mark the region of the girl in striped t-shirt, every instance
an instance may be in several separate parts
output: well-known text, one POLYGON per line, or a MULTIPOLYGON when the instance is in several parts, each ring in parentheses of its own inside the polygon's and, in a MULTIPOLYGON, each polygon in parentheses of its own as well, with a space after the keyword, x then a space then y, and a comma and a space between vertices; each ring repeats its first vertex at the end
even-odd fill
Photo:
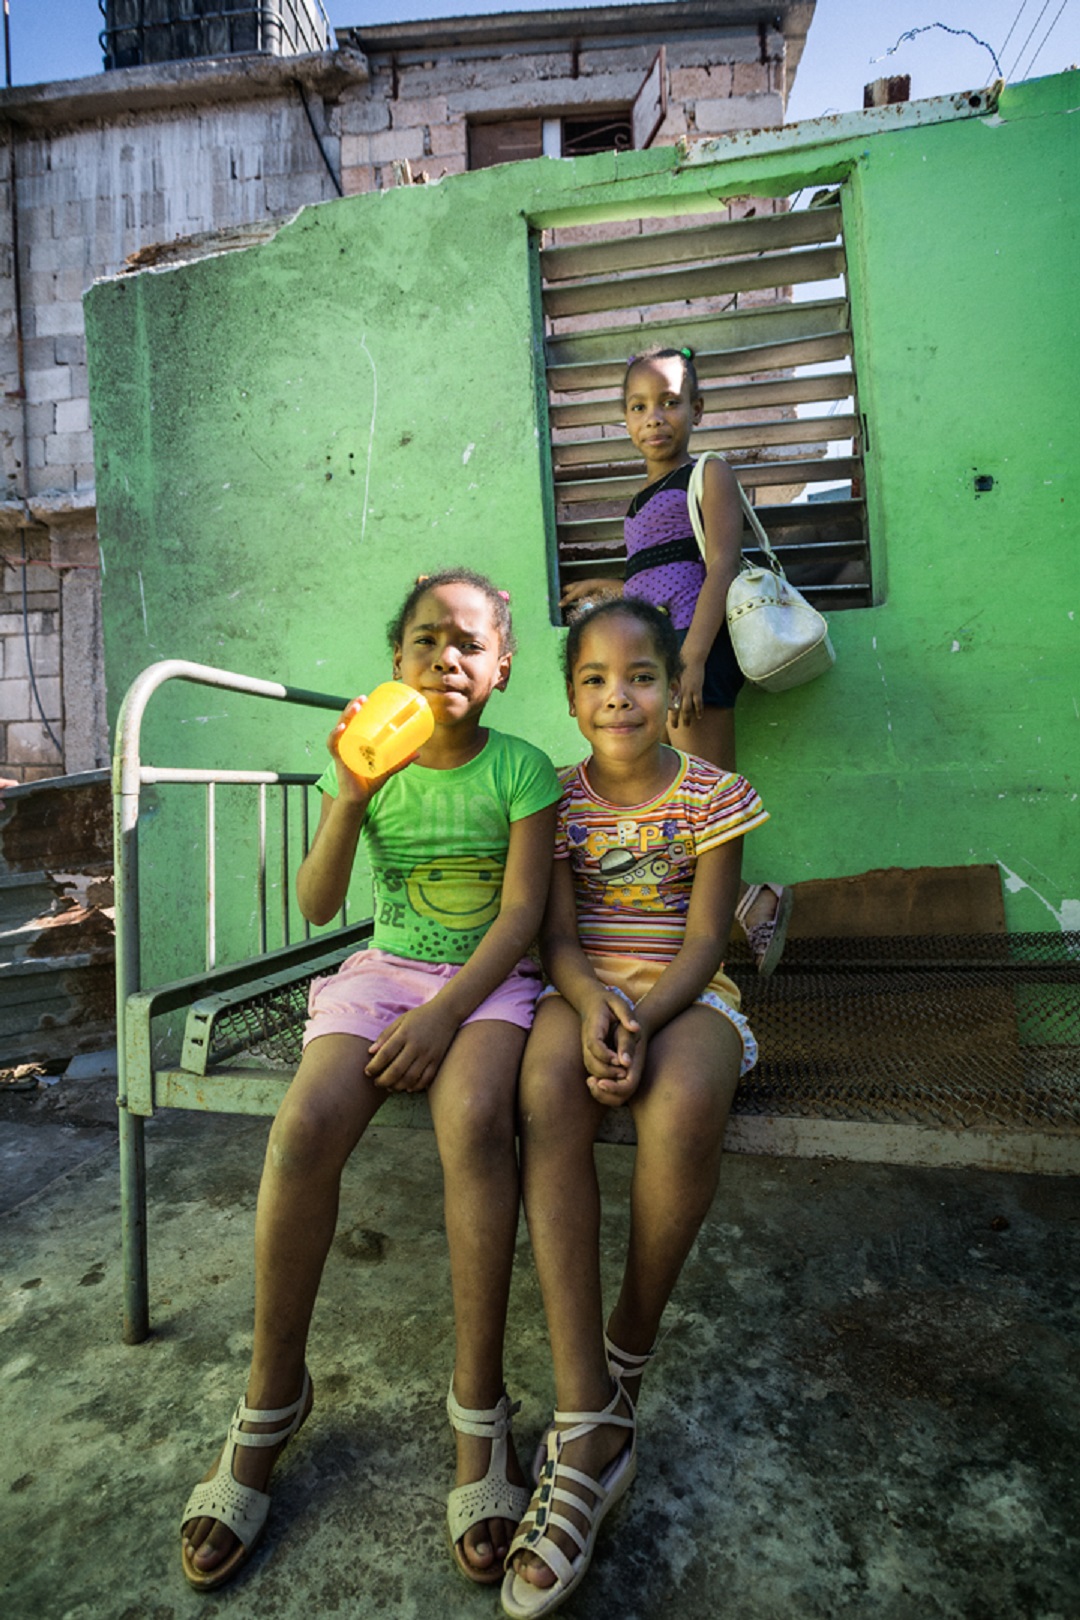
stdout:
POLYGON ((551 986, 543 993, 523 1062, 520 1099, 524 1200, 552 1344, 557 1404, 536 1492, 511 1548, 501 1601, 513 1620, 531 1620, 558 1607, 585 1576, 600 1521, 633 1481, 636 1468, 636 1398, 667 1302, 715 1193, 727 1116, 739 1077, 756 1060, 756 1046, 722 962, 739 888, 742 834, 768 819, 759 798, 744 779, 666 745, 665 727, 682 665, 671 619, 648 603, 629 598, 602 603, 571 623, 564 653, 570 709, 592 751, 586 762, 562 772, 555 868, 540 945, 551 986), (600 1199, 592 1146, 604 1109, 625 1106, 633 1116, 638 1145, 631 1196, 631 1228, 622 1286, 605 1331, 599 1268, 600 1199))

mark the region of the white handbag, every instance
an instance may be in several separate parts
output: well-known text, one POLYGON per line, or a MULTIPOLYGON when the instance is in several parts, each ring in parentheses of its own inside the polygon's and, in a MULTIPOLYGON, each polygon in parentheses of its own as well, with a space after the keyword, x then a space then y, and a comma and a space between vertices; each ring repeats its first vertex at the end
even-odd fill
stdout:
MULTIPOLYGON (((836 661, 825 618, 789 583, 742 485, 738 484, 741 505, 769 566, 754 565, 743 556, 739 572, 729 589, 726 606, 727 623, 736 657, 745 678, 766 690, 776 692, 800 685, 827 671, 836 661)), ((707 451, 697 459, 688 485, 688 502, 691 521, 703 559, 706 553, 701 504, 705 465, 716 453, 707 451)))

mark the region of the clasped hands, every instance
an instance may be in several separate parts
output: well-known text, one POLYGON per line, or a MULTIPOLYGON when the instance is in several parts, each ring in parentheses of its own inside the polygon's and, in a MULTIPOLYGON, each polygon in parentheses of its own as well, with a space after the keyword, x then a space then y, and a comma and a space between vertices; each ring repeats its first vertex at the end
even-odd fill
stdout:
POLYGON ((634 1094, 641 1082, 649 1033, 627 1001, 615 990, 600 987, 581 1013, 582 1052, 588 1089, 596 1101, 607 1107, 621 1107, 634 1094))

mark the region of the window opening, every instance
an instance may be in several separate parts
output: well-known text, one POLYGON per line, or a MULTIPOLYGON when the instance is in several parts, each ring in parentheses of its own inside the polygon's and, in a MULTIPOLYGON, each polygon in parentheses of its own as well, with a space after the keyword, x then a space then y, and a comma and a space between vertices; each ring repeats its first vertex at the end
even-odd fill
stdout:
POLYGON ((562 119, 562 157, 573 157, 613 150, 619 151, 630 150, 633 146, 633 135, 629 111, 591 119, 562 119))
POLYGON ((630 112, 626 110, 588 118, 529 118, 470 124, 468 132, 469 169, 474 170, 502 163, 546 155, 567 158, 614 150, 623 151, 633 148, 633 131, 630 112))
POLYGON ((485 123, 471 123, 468 127, 468 164, 471 171, 499 164, 542 156, 544 150, 543 121, 538 117, 485 123))
POLYGON ((622 573, 622 517, 644 471, 623 424, 621 386, 627 358, 654 343, 692 347, 706 407, 690 448, 717 450, 728 459, 751 499, 790 578, 819 606, 828 610, 869 605, 872 595, 857 387, 853 359, 841 212, 836 192, 797 211, 785 200, 732 199, 721 213, 685 220, 644 218, 609 227, 610 235, 597 242, 598 226, 545 232, 539 240, 559 581, 622 573))
POLYGON ((537 116, 470 123, 468 129, 468 160, 470 170, 543 155, 568 158, 610 151, 640 150, 650 145, 659 130, 667 110, 666 50, 660 47, 630 107, 600 112, 586 108, 564 116, 548 115, 540 111, 537 116))

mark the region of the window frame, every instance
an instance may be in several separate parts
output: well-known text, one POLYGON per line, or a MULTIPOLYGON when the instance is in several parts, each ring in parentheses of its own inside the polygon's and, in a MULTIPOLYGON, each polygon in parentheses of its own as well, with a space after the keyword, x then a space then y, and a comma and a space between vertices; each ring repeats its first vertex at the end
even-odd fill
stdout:
POLYGON ((693 347, 708 410, 690 448, 732 451, 731 463, 755 504, 791 580, 824 610, 853 609, 879 602, 885 576, 873 555, 866 488, 867 424, 860 405, 842 179, 808 205, 755 216, 750 198, 719 198, 710 212, 673 222, 645 200, 614 227, 611 243, 550 241, 536 222, 531 229, 538 350, 544 358, 536 384, 542 431, 553 623, 563 620, 557 606, 563 584, 582 577, 619 577, 624 560, 621 518, 644 473, 622 424, 620 389, 627 358, 654 340, 693 347), (829 276, 842 290, 822 298, 795 301, 789 290, 829 276), (730 309, 701 311, 693 300, 728 296, 730 309), (848 492, 811 494, 811 485, 850 484, 848 492), (803 487, 780 502, 767 499, 786 485, 803 487), (830 456, 819 447, 847 443, 848 453, 830 456), (737 251, 701 253, 708 242, 737 251), (574 425, 596 439, 570 437, 574 425), (767 304, 760 300, 770 286, 777 295, 767 304), (823 414, 799 414, 801 404, 823 414))

